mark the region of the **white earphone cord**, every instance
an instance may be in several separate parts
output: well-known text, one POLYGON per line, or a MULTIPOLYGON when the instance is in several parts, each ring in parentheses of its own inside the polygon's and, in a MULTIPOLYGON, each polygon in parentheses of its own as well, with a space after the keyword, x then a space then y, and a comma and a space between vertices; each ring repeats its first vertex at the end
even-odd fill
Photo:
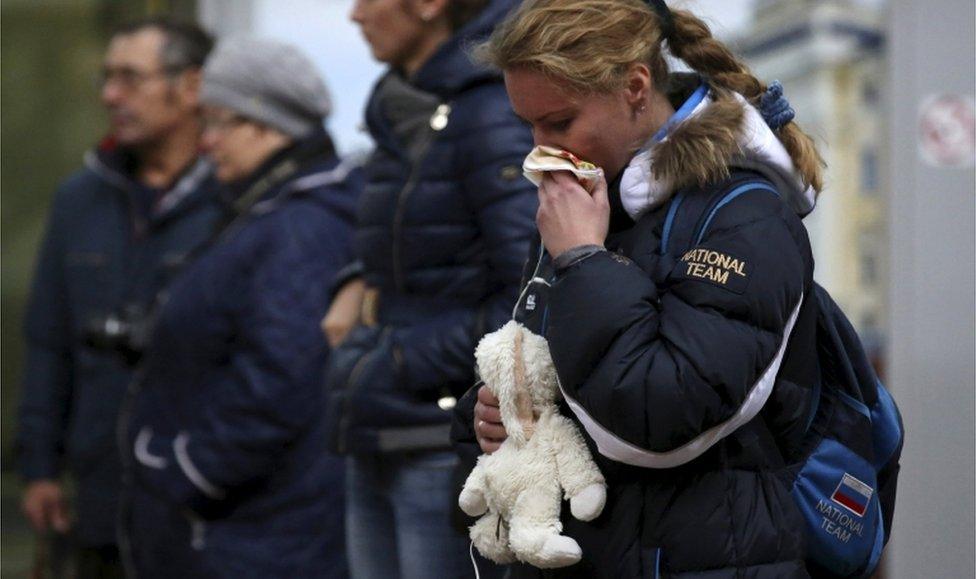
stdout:
POLYGON ((475 575, 475 579, 480 579, 480 575, 477 563, 474 555, 474 551, 473 540, 469 545, 469 552, 474 571, 475 575))

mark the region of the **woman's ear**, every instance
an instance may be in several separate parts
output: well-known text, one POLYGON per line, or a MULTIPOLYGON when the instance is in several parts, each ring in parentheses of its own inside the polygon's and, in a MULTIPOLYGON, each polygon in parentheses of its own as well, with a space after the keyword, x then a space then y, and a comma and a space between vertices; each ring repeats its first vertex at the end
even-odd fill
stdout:
POLYGON ((445 15, 449 0, 413 0, 411 3, 415 15, 425 22, 432 22, 445 15))
POLYGON ((643 111, 649 101, 651 91, 653 84, 652 74, 648 66, 642 63, 632 63, 628 68, 624 90, 625 99, 633 112, 643 111))

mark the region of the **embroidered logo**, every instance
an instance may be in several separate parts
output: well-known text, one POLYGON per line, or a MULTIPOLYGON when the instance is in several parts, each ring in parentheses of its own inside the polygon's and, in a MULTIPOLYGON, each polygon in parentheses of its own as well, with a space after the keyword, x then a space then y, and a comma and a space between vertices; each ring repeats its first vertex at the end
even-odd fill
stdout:
POLYGON ((842 506, 859 517, 863 517, 874 491, 870 486, 847 473, 845 473, 841 481, 831 497, 832 501, 842 506))
POLYGON ((522 170, 520 166, 514 165, 506 165, 501 168, 499 173, 500 177, 505 181, 514 181, 522 177, 522 170))
POLYGON ((748 263, 744 260, 729 254, 702 247, 698 247, 690 250, 682 256, 678 267, 678 271, 682 277, 705 281, 725 288, 737 293, 742 293, 748 284, 751 273, 751 269, 748 263))

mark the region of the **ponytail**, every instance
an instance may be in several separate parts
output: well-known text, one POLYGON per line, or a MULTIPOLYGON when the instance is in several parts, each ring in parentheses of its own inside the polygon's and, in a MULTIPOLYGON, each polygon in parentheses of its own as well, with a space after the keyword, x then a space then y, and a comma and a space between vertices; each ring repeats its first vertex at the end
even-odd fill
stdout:
MULTIPOLYGON (((666 39, 671 54, 687 63, 689 67, 708 78, 713 85, 739 93, 754 105, 758 106, 767 86, 753 75, 745 64, 740 61, 725 45, 713 37, 709 28, 704 22, 687 10, 672 10, 671 17, 673 27, 666 39)), ((775 131, 777 135, 806 184, 819 192, 823 187, 822 171, 825 164, 812 139, 792 120, 775 131)))

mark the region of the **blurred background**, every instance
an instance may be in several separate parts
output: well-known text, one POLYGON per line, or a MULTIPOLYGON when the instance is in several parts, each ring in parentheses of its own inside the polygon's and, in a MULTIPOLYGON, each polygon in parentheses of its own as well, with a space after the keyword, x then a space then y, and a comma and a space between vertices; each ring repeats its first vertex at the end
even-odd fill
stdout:
MULTIPOLYGON (((817 276, 847 311, 903 411, 907 432, 894 537, 886 560, 885 577, 973 577, 976 572, 974 549, 976 354, 974 303, 976 191, 974 180, 974 3, 970 0, 701 0, 669 3, 690 8, 710 21, 716 34, 735 46, 761 78, 781 80, 804 128, 816 137, 828 164, 828 185, 816 212, 807 220, 817 260, 817 276)), ((106 127, 94 84, 108 36, 115 25, 133 17, 163 13, 196 19, 220 37, 249 33, 289 41, 304 49, 317 63, 333 92, 336 107, 329 125, 343 155, 368 150, 372 144, 360 128, 366 96, 381 71, 347 17, 352 0, 4 0, 0 7, 0 132, 2 354, 0 400, 0 468, 2 472, 1 577, 26 577, 31 564, 33 537, 19 511, 19 483, 13 472, 12 444, 22 365, 21 321, 36 251, 51 195, 59 182, 79 166, 83 152, 97 142, 106 127)))

